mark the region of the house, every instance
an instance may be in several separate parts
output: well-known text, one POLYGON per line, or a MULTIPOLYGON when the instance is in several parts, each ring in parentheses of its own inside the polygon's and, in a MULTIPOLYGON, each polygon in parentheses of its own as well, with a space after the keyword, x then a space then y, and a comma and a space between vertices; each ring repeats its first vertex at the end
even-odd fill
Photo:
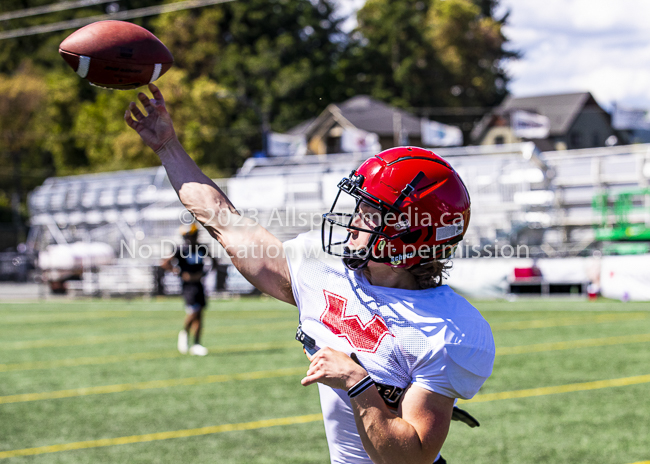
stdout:
POLYGON ((364 151, 363 148, 366 144, 368 151, 378 149, 382 150, 401 145, 421 145, 421 119, 404 110, 396 108, 364 95, 359 95, 339 104, 331 104, 317 117, 304 122, 288 131, 290 135, 302 136, 306 138, 309 152, 315 154, 339 153, 351 150, 346 139, 349 134, 356 136, 353 144, 359 147, 359 151, 364 151))
POLYGON ((596 101, 589 92, 549 95, 518 98, 509 97, 498 107, 483 117, 471 132, 470 137, 473 144, 484 145, 496 145, 526 141, 533 141, 541 151, 602 147, 615 144, 617 139, 610 137, 617 134, 611 123, 611 117, 596 101), (515 123, 515 119, 521 120, 521 115, 527 120, 523 124, 515 123), (529 131, 532 126, 538 130, 529 131))
POLYGON ((624 136, 628 143, 650 143, 650 118, 649 111, 645 109, 624 107, 614 104, 612 115, 612 126, 624 136))

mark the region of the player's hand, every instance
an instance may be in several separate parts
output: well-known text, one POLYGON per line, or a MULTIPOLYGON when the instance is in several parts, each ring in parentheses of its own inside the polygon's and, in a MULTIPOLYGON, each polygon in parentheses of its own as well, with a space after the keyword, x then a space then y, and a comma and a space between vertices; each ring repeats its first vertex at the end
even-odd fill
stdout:
POLYGON ((144 142, 156 152, 161 149, 171 140, 175 139, 176 136, 171 118, 166 109, 164 99, 162 93, 154 84, 149 84, 149 88, 154 98, 150 100, 147 95, 141 92, 137 95, 147 115, 142 112, 135 102, 131 102, 128 109, 125 114, 124 118, 127 124, 138 133, 144 142))
POLYGON ((368 375, 365 369, 354 361, 345 353, 325 347, 319 350, 312 356, 306 353, 311 363, 306 376, 301 381, 302 386, 307 386, 317 382, 322 383, 331 387, 345 390, 346 391, 368 375))

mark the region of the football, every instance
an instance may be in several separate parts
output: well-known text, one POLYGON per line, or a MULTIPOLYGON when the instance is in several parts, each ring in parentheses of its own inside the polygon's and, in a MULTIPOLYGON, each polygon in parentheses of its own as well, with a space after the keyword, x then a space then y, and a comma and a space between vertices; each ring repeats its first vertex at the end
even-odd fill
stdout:
POLYGON ((173 56, 167 48, 154 34, 139 26, 129 22, 109 20, 92 23, 74 32, 60 44, 59 52, 63 58, 79 76, 88 80, 91 84, 101 87, 113 89, 133 89, 155 81, 173 65, 173 56))

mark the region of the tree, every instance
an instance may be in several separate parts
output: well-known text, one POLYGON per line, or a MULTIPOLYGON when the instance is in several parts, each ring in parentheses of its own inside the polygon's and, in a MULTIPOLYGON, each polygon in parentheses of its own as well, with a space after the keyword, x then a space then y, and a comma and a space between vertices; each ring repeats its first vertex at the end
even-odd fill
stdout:
POLYGON ((34 73, 28 62, 12 77, 0 74, 0 222, 12 222, 19 238, 24 241, 24 192, 39 184, 44 178, 43 173, 33 169, 41 164, 39 159, 41 152, 37 149, 41 134, 35 130, 36 117, 45 100, 45 91, 42 77, 34 73))
MULTIPOLYGON (((176 131, 181 141, 188 152, 199 164, 208 162, 212 174, 223 174, 220 169, 229 173, 233 167, 239 165, 244 160, 238 160, 229 153, 230 159, 222 151, 228 148, 228 144, 222 145, 220 138, 220 129, 226 125, 230 102, 219 98, 219 92, 223 89, 207 77, 190 80, 185 71, 172 68, 158 84, 165 95, 168 108, 174 118, 176 131), (219 152, 223 156, 214 156, 219 152)), ((118 92, 107 90, 100 91, 96 100, 85 102, 81 104, 72 129, 72 135, 77 147, 86 154, 90 171, 103 171, 138 168, 158 165, 159 161, 156 155, 144 145, 134 131, 128 130, 122 118, 130 101, 137 101, 137 94, 145 89, 118 92)))
POLYGON ((508 78, 503 67, 503 60, 517 55, 504 50, 505 39, 501 30, 506 17, 496 20, 492 15, 497 2, 484 0, 475 3, 469 0, 448 0, 436 1, 429 11, 427 19, 429 26, 426 31, 426 37, 433 47, 454 82, 451 93, 456 96, 463 106, 495 106, 506 96, 506 85, 508 78))
POLYGON ((337 18, 332 0, 251 0, 244 2, 234 2, 215 7, 162 15, 155 21, 155 31, 174 53, 178 66, 188 71, 192 79, 206 74, 239 98, 240 106, 232 121, 233 128, 261 124, 260 115, 266 114, 276 130, 284 130, 318 113, 333 100, 337 87, 335 65, 342 48, 342 36, 339 26, 342 18, 337 18))
MULTIPOLYGON (((170 99, 175 113, 184 115, 177 123, 179 134, 197 160, 214 173, 231 175, 252 152, 261 148, 261 126, 266 118, 276 130, 282 131, 317 113, 332 101, 335 56, 341 49, 341 35, 331 0, 255 0, 188 10, 131 20, 155 32, 172 51, 176 60, 175 67, 159 81, 164 92, 168 88, 180 97, 170 99)), ((51 158, 50 165, 60 174, 144 166, 155 162, 138 141, 124 132, 121 119, 123 110, 137 93, 110 92, 92 87, 75 75, 58 55, 58 44, 73 31, 69 30, 3 41, 0 51, 0 71, 10 75, 17 73, 27 54, 31 59, 33 72, 39 72, 47 91, 39 121, 40 134, 48 134, 35 145, 51 158)), ((0 31, 105 13, 106 5, 92 5, 88 7, 16 19, 0 23, 0 31)), ((51 4, 52 0, 5 0, 0 6, 0 13, 51 4)), ((119 0, 119 9, 128 10, 161 4, 160 0, 119 0)))
POLYGON ((354 32, 352 41, 347 51, 346 73, 360 93, 368 93, 377 98, 405 107, 436 107, 491 106, 499 103, 506 95, 507 76, 503 69, 503 60, 516 55, 503 49, 506 40, 501 31, 506 18, 493 18, 498 0, 405 0, 398 2, 387 0, 368 0, 358 14, 358 27, 354 32))
MULTIPOLYGON (((507 77, 502 68, 502 60, 514 54, 505 51, 501 28, 506 18, 494 18, 498 0, 369 0, 358 14, 359 26, 350 37, 342 33, 333 0, 247 0, 132 20, 152 30, 169 47, 176 59, 175 66, 159 81, 176 119, 178 133, 195 159, 214 174, 231 175, 244 159, 262 147, 261 128, 267 121, 274 130, 283 131, 316 115, 328 105, 362 92, 403 107, 434 107, 489 106, 499 103, 504 96, 507 77)), ((33 115, 35 126, 21 133, 25 138, 24 149, 36 156, 46 171, 61 174, 149 166, 158 162, 123 125, 122 112, 138 92, 113 92, 95 88, 74 74, 57 54, 58 45, 72 30, 3 41, 0 47, 0 71, 9 79, 24 75, 29 56, 29 75, 39 80, 40 111, 33 115)), ((106 4, 1 22, 0 31, 104 13, 106 4)), ((0 13, 49 4, 52 0, 6 0, 0 3, 0 13)), ((160 0, 119 0, 120 9, 133 9, 161 4, 160 0)))
POLYGON ((73 127, 83 101, 80 95, 94 92, 88 89, 89 85, 67 69, 49 71, 45 76, 44 85, 46 92, 46 98, 42 109, 37 116, 36 125, 40 134, 39 140, 41 141, 39 147, 43 153, 48 154, 51 161, 51 167, 52 174, 67 175, 83 172, 88 169, 90 164, 86 152, 76 144, 73 132, 73 127))

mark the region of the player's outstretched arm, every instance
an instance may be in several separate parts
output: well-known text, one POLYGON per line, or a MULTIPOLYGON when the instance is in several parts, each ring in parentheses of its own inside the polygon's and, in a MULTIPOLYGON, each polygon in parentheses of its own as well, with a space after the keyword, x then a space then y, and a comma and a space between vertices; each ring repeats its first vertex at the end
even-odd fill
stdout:
POLYGON ((157 153, 181 202, 207 230, 227 251, 237 269, 254 285, 261 291, 281 300, 295 305, 288 266, 283 253, 282 244, 279 240, 253 220, 241 216, 223 192, 200 169, 185 151, 175 134, 171 117, 166 109, 162 93, 154 84, 148 84, 154 98, 150 99, 143 93, 138 93, 138 98, 144 108, 146 114, 132 101, 124 117, 127 124, 139 134, 143 141, 157 153))

